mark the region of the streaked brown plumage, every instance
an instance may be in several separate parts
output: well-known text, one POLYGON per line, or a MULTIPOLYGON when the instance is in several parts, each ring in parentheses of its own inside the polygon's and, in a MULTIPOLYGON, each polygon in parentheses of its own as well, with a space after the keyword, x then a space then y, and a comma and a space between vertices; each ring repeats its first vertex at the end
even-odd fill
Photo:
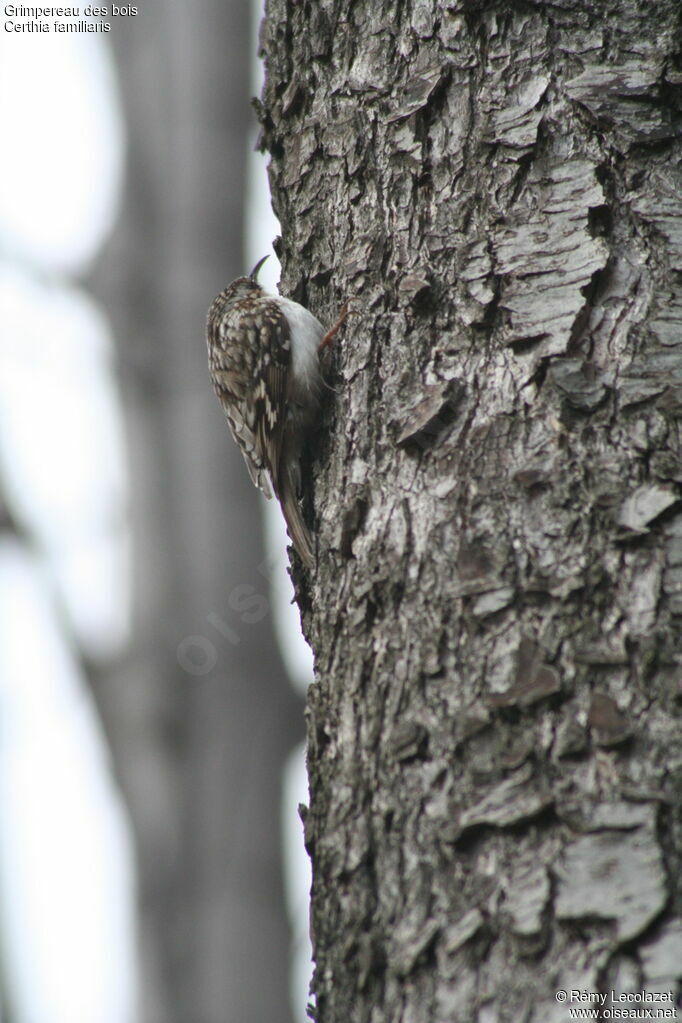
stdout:
POLYGON ((318 349, 324 337, 324 329, 317 319, 301 305, 285 298, 267 294, 255 279, 262 259, 250 276, 236 279, 215 298, 208 313, 207 336, 210 376, 233 435, 244 456, 251 479, 270 498, 274 492, 280 503, 292 541, 306 567, 313 568, 314 560, 311 536, 302 518, 297 496, 300 485, 299 461, 304 437, 315 417, 319 403, 320 377, 318 349))

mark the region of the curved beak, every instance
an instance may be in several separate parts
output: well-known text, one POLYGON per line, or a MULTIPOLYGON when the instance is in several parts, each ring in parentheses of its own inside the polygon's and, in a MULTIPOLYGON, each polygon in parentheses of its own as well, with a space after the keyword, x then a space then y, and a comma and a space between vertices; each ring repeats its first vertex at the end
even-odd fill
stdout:
POLYGON ((264 262, 269 258, 269 254, 267 254, 259 260, 249 275, 250 278, 255 281, 257 280, 257 276, 260 269, 264 262))

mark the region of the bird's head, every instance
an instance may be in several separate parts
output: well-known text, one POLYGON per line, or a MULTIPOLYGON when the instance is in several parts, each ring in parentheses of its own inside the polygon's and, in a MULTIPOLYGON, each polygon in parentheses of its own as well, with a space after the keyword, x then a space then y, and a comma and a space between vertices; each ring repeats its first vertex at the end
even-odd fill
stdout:
POLYGON ((256 279, 261 266, 270 257, 266 254, 256 265, 248 276, 239 277, 230 283, 214 300, 209 310, 208 317, 209 328, 216 323, 236 304, 250 297, 256 298, 263 294, 264 290, 256 279))

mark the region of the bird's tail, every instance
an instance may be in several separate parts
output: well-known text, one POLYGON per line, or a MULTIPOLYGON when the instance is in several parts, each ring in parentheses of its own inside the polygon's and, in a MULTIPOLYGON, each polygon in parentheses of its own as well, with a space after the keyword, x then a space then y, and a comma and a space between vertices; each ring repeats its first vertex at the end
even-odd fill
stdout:
POLYGON ((296 488, 290 474, 285 472, 285 477, 282 482, 278 496, 289 534, 294 546, 306 568, 311 570, 315 564, 310 533, 303 520, 297 498, 296 488))

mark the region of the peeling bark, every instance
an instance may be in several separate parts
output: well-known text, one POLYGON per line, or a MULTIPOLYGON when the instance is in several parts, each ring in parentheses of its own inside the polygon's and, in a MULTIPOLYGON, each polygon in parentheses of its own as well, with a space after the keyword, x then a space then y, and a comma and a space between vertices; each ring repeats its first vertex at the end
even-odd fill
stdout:
POLYGON ((311 580, 298 579, 304 626, 316 653, 316 678, 307 704, 311 803, 304 820, 314 871, 312 912, 318 1021, 356 1021, 564 1021, 570 1010, 554 1001, 558 987, 598 991, 672 988, 680 975, 680 876, 682 525, 679 414, 682 401, 682 205, 679 7, 673 0, 498 5, 424 0, 302 4, 270 0, 262 38, 268 70, 262 115, 264 145, 270 150, 273 201, 283 226, 284 288, 329 323, 346 297, 354 311, 327 372, 332 392, 313 452, 308 514, 318 536, 318 567, 311 580))

